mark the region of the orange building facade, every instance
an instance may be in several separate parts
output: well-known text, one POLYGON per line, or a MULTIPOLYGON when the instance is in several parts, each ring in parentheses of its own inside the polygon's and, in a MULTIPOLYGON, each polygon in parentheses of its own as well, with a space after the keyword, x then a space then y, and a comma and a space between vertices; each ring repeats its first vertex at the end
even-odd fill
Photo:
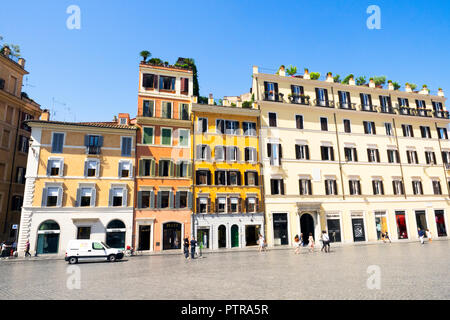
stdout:
POLYGON ((134 247, 139 251, 182 250, 182 239, 191 235, 192 203, 192 141, 191 101, 193 82, 193 74, 191 70, 170 66, 158 66, 147 63, 141 62, 139 70, 138 110, 136 120, 136 124, 138 128, 136 150, 136 180, 135 195, 136 199, 134 223, 134 247))

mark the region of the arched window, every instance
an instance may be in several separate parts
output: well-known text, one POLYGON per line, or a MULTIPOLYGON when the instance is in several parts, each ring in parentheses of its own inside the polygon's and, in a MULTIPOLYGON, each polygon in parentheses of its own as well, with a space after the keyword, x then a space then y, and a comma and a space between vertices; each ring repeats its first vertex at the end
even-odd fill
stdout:
POLYGON ((58 223, 53 220, 46 220, 39 226, 38 230, 37 253, 40 254, 51 254, 58 253, 59 244, 60 228, 58 223))
POLYGON ((125 244, 126 228, 124 223, 120 220, 113 220, 108 223, 106 231, 106 244, 112 248, 125 249, 125 244))

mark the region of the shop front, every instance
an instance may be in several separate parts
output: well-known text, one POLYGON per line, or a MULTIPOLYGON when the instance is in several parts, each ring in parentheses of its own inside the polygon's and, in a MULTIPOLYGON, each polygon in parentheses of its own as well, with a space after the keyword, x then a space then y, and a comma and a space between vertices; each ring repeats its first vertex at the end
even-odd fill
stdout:
POLYGON ((444 215, 444 210, 435 210, 435 218, 437 230, 438 237, 445 237, 447 236, 445 220, 444 215))
POLYGON ((353 238, 354 242, 359 242, 366 241, 365 230, 364 220, 364 216, 363 213, 352 213, 352 224, 353 238))
POLYGON ((408 232, 406 224, 406 216, 405 211, 395 211, 395 216, 397 228, 398 239, 408 239, 408 232))
POLYGON ((327 227, 328 233, 330 240, 330 242, 340 242, 342 241, 341 236, 341 224, 340 215, 338 214, 328 214, 326 215, 327 221, 327 227))
MULTIPOLYGON (((422 230, 427 230, 427 227, 426 214, 425 210, 416 210, 415 213, 417 228, 419 228, 422 230)), ((427 236, 425 232, 425 234, 425 239, 427 236)))
POLYGON ((376 211, 375 214, 375 223, 377 236, 377 240, 381 240, 383 239, 382 235, 387 233, 388 231, 387 216, 385 211, 376 211))
POLYGON ((275 213, 272 215, 273 219, 273 242, 275 246, 280 245, 287 245, 289 244, 288 233, 288 222, 287 213, 275 213))

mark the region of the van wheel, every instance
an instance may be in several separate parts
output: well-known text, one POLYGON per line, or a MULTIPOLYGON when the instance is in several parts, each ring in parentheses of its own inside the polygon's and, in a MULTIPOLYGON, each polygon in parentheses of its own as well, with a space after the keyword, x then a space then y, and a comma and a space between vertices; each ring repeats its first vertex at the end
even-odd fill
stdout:
POLYGON ((115 262, 116 260, 116 256, 115 255, 112 255, 108 256, 108 261, 111 262, 115 262))
POLYGON ((78 261, 79 260, 75 257, 70 257, 69 260, 69 264, 76 264, 78 261))

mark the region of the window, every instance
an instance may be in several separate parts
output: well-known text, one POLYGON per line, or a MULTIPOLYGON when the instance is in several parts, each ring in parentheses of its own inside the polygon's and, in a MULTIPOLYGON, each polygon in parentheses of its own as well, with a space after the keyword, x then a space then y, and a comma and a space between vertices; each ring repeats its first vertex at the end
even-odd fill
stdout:
POLYGON ((372 148, 368 148, 367 151, 368 158, 368 162, 380 162, 379 150, 377 149, 372 148))
POLYGON ((281 163, 282 153, 282 149, 281 144, 268 143, 267 146, 267 152, 268 156, 270 159, 270 164, 272 165, 279 166, 281 163))
POLYGON ((271 179, 271 194, 274 195, 284 195, 284 183, 282 179, 271 179))
POLYGON ((83 174, 87 177, 98 177, 99 165, 99 161, 95 160, 86 160, 85 165, 85 174, 83 174))
POLYGON ((190 131, 186 129, 178 129, 179 139, 179 146, 186 147, 190 146, 189 145, 190 131))
POLYGON ((44 203, 44 206, 50 207, 59 206, 61 205, 60 192, 61 194, 62 188, 58 187, 49 187, 45 189, 43 194, 46 199, 46 203, 44 203))
POLYGON ((197 185, 211 185, 211 172, 208 170, 198 170, 196 173, 196 181, 197 185))
POLYGON ((121 137, 121 156, 128 157, 132 156, 131 155, 132 147, 132 137, 121 137))
POLYGON ((142 83, 144 88, 153 88, 153 89, 157 88, 158 80, 158 76, 153 74, 143 74, 143 79, 142 83))
POLYGON ((345 161, 350 162, 356 162, 358 161, 357 156, 357 152, 356 148, 345 147, 344 150, 345 157, 345 161))
POLYGON ((208 131, 208 119, 206 118, 198 118, 198 132, 205 133, 208 131))
POLYGON ((173 175, 173 168, 174 170, 173 162, 170 160, 160 160, 159 163, 159 176, 162 177, 172 177, 173 175))
POLYGON ((413 194, 416 195, 423 195, 423 193, 422 182, 419 180, 413 180, 412 182, 413 194))
POLYGON ((437 129, 438 133, 438 138, 441 139, 448 139, 447 129, 446 128, 442 128, 438 127, 437 129))
POLYGON ((329 146, 321 146, 321 154, 322 160, 327 161, 334 161, 334 152, 333 147, 329 146))
POLYGON ((278 101, 279 97, 278 94, 278 83, 268 82, 264 82, 265 92, 265 100, 276 101, 278 101))
POLYGON ((35 118, 31 115, 25 112, 23 112, 21 118, 21 129, 25 130, 29 132, 31 132, 31 127, 28 126, 25 122, 25 121, 32 120, 35 118))
POLYGON ((247 172, 245 172, 245 185, 250 186, 257 186, 258 184, 258 174, 257 172, 249 171, 247 172))
POLYGON ((180 92, 181 94, 185 94, 187 95, 189 91, 189 78, 180 78, 180 92))
POLYGON ((299 179, 299 194, 302 195, 312 195, 311 180, 309 179, 299 179))
POLYGON ((450 162, 450 151, 442 151, 441 156, 442 154, 442 160, 444 164, 449 164, 450 162))
POLYGON ((180 103, 179 106, 180 119, 183 120, 189 120, 189 105, 185 103, 180 103))
POLYGON ((337 183, 335 179, 326 179, 325 182, 325 191, 326 195, 337 195, 337 183))
POLYGON ((210 204, 211 202, 209 198, 202 197, 197 199, 197 212, 200 213, 208 213, 210 210, 210 204))
POLYGON ((152 127, 143 127, 143 132, 142 143, 145 144, 154 144, 154 128, 152 127))
POLYGON ((248 162, 256 162, 257 160, 257 149, 252 147, 247 147, 244 149, 245 155, 245 161, 248 162))
POLYGON ((239 121, 235 121, 227 120, 225 122, 225 133, 227 134, 238 135, 239 133, 239 121))
POLYGON ((225 197, 218 197, 216 201, 216 211, 219 213, 225 213, 227 209, 227 204, 226 206, 227 200, 227 198, 225 197))
POLYGON ((388 112, 391 107, 392 107, 391 98, 388 96, 384 96, 380 95, 379 97, 380 101, 380 104, 382 112, 388 112))
POLYGON ((132 162, 130 161, 119 161, 119 177, 124 178, 132 177, 132 162))
POLYGON ((185 161, 180 161, 182 162, 178 162, 176 166, 176 176, 179 177, 188 177, 192 174, 190 174, 191 166, 189 162, 185 161))
POLYGON ((362 110, 371 110, 372 108, 372 99, 370 94, 360 93, 361 107, 362 110))
POLYGON ((172 144, 172 129, 168 128, 162 128, 161 131, 161 144, 164 145, 171 146, 172 144))
POLYGON ((422 109, 426 108, 426 104, 424 100, 415 100, 416 104, 416 106, 418 109, 422 109))
POLYGON ((400 163, 400 159, 398 150, 389 149, 387 150, 388 162, 391 163, 400 163))
POLYGON ((328 119, 324 117, 320 117, 321 129, 323 131, 328 131, 328 119))
POLYGON ((155 170, 156 164, 154 159, 140 159, 139 162, 139 176, 155 176, 155 170))
POLYGON ((341 108, 346 109, 351 108, 351 103, 350 92, 340 91, 338 91, 339 100, 340 106, 341 108))
POLYGON ((159 87, 160 90, 164 90, 173 91, 175 90, 175 82, 176 78, 175 77, 165 76, 160 76, 159 87))
POLYGON ((127 125, 127 118, 119 118, 119 121, 121 125, 127 125))
POLYGON ((296 127, 297 129, 301 129, 305 128, 303 126, 303 116, 301 115, 295 115, 296 127))
POLYGON ((431 151, 425 151, 425 153, 426 163, 429 164, 435 165, 437 164, 436 159, 435 152, 431 151))
POLYGON ((9 148, 10 138, 10 132, 11 134, 10 130, 3 129, 5 130, 3 130, 2 143, 2 147, 7 148, 9 148))
POLYGON ((210 146, 208 145, 198 145, 196 146, 197 150, 197 159, 202 160, 209 160, 211 156, 210 146))
POLYGON ((161 113, 162 111, 161 117, 167 119, 171 119, 172 117, 172 102, 163 101, 161 107, 161 113))
POLYGON ((224 161, 225 159, 225 147, 223 146, 215 146, 214 151, 214 155, 215 161, 224 161))
POLYGON ((431 131, 429 126, 420 126, 420 129, 422 138, 431 138, 431 131))
POLYGON ((376 134, 375 123, 373 122, 367 121, 363 121, 364 131, 365 134, 371 134, 375 135, 376 134))
POLYGON ((62 133, 53 133, 52 138, 52 153, 62 153, 63 151, 64 138, 64 134, 62 133))
POLYGON ((412 125, 408 125, 402 124, 403 136, 406 137, 414 137, 412 125))
POLYGON ((252 122, 243 122, 243 128, 245 137, 246 136, 256 136, 256 123, 252 122))
POLYGON ((400 107, 409 107, 409 102, 407 98, 398 98, 398 102, 400 107))
POLYGON ((16 174, 16 181, 14 182, 21 184, 25 184, 25 172, 26 168, 22 167, 17 167, 16 174))
POLYGON ((215 185, 219 185, 223 186, 227 185, 226 177, 227 175, 226 171, 222 170, 219 170, 215 171, 215 185))
POLYGON ((384 190, 383 181, 381 180, 372 180, 373 194, 376 195, 384 195, 384 190))
POLYGON ((224 134, 225 132, 225 120, 221 119, 216 119, 216 133, 220 134, 224 134))
POLYGON ((361 195, 361 188, 360 181, 358 180, 349 180, 349 185, 350 195, 361 195))
POLYGON ((248 197, 247 199, 246 197, 246 210, 248 213, 252 213, 257 212, 257 198, 252 197, 248 197))
POLYGON ((408 150, 406 151, 407 155, 407 160, 409 164, 418 164, 418 159, 417 152, 413 150, 408 150))
POLYGON ((154 101, 152 100, 143 100, 143 116, 146 117, 154 117, 154 101))
POLYGON ((401 180, 393 180, 393 191, 394 195, 402 195, 404 194, 404 190, 403 183, 401 180))
POLYGON ((307 160, 311 159, 310 158, 309 153, 309 149, 308 145, 301 145, 297 144, 295 145, 296 159, 307 160))
POLYGON ((328 90, 323 88, 315 88, 316 96, 316 105, 321 106, 329 106, 328 94, 328 90))
POLYGON ((432 107, 434 111, 443 111, 443 106, 442 102, 440 102, 432 101, 432 107))
POLYGON ((269 126, 272 127, 277 127, 277 114, 275 113, 270 112, 268 113, 269 119, 269 126))
MULTIPOLYGON (((5 177, 6 164, 4 163, 0 163, 0 181, 3 181, 5 177)), ((0 205, 1 203, 1 195, 0 197, 0 205)))
POLYGON ((442 194, 441 185, 439 180, 434 180, 432 181, 433 193, 436 195, 440 195, 442 194))
POLYGON ((138 208, 153 208, 154 206, 154 192, 152 191, 139 191, 138 194, 138 208))
POLYGON ((158 193, 159 203, 158 207, 161 208, 167 208, 172 207, 171 204, 171 195, 172 195, 170 191, 159 191, 158 193))
POLYGON ((123 188, 112 188, 110 192, 110 206, 116 207, 125 206, 126 206, 125 195, 125 189, 123 188))
POLYGON ((228 171, 228 175, 227 180, 228 185, 232 186, 236 186, 241 185, 241 175, 239 171, 228 171))
POLYGON ((23 197, 18 195, 13 195, 11 199, 11 211, 21 211, 21 210, 23 203, 23 197))
POLYGON ((62 176, 63 174, 63 159, 50 159, 48 160, 47 169, 47 175, 50 176, 62 176))
POLYGON ((11 124, 13 119, 14 108, 11 106, 7 106, 6 117, 6 122, 11 124))
POLYGON ((98 135, 85 135, 85 145, 87 149, 87 153, 90 154, 100 154, 102 143, 103 145, 103 137, 98 135))
POLYGON ((79 197, 78 202, 80 207, 87 207, 91 206, 91 200, 93 205, 94 204, 93 199, 94 188, 80 188, 79 191, 79 197))
POLYGON ((236 198, 232 197, 234 198, 229 198, 229 212, 232 213, 236 213, 240 211, 240 198, 236 198))
POLYGON ((347 133, 351 133, 351 124, 350 120, 346 119, 344 119, 343 122, 344 128, 344 132, 347 133))
POLYGON ((386 134, 387 136, 391 136, 395 135, 393 133, 392 124, 390 123, 384 123, 385 125, 386 134))
POLYGON ((27 137, 20 135, 19 138, 18 149, 19 151, 24 153, 28 153, 29 147, 29 143, 30 139, 27 137))

